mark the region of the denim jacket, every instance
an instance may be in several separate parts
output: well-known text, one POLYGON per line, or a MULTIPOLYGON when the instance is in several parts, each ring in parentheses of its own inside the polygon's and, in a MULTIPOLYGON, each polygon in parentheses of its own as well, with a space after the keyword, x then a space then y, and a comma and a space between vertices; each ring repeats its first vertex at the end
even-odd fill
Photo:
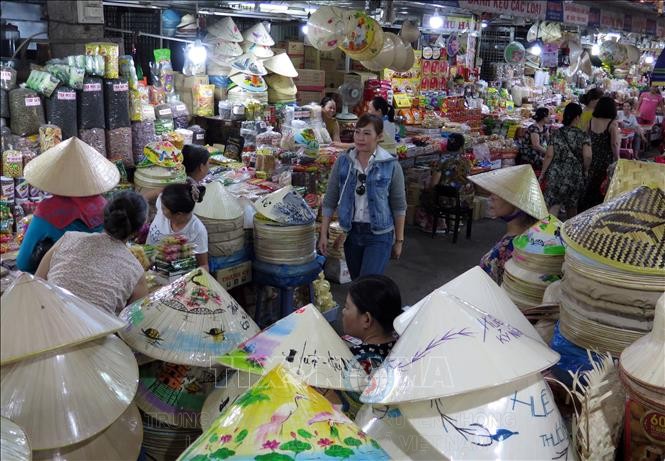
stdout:
MULTIPOLYGON (((368 168, 366 183, 369 205, 371 231, 375 234, 383 234, 394 230, 394 217, 406 215, 406 198, 403 171, 396 157, 392 155, 379 146, 376 150, 374 160, 368 168)), ((331 217, 337 208, 340 228, 346 232, 351 230, 354 213, 355 201, 355 193, 357 186, 357 176, 354 172, 353 160, 350 155, 353 149, 340 155, 332 169, 323 203, 323 216, 331 217)))

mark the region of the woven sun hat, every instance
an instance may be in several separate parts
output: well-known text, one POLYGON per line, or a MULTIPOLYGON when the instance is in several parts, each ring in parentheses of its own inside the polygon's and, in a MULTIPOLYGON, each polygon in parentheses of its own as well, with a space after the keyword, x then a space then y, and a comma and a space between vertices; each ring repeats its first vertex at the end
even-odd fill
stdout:
POLYGON ((205 432, 213 423, 226 409, 230 405, 234 404, 238 398, 261 379, 261 375, 240 371, 225 369, 223 373, 225 377, 224 382, 218 382, 217 386, 206 398, 200 413, 200 419, 201 427, 205 432))
MULTIPOLYGON (((233 60, 231 64, 232 69, 236 71, 253 75, 262 76, 267 75, 267 71, 264 66, 262 62, 253 55, 245 53, 241 56, 233 60)), ((232 72, 230 75, 232 76, 238 74, 232 72)))
POLYGON ((593 260, 620 270, 635 273, 665 277, 665 253, 664 249, 665 235, 665 190, 641 186, 612 200, 592 208, 566 221, 562 229, 562 236, 567 245, 583 255, 593 260))
POLYGON ((195 205, 194 214, 211 220, 235 220, 244 215, 244 209, 236 197, 229 193, 220 181, 214 181, 206 185, 206 192, 203 201, 195 205))
POLYGON ((351 15, 350 19, 347 24, 346 34, 339 46, 339 48, 352 58, 357 60, 364 61, 373 59, 380 53, 383 47, 384 39, 384 34, 383 30, 378 22, 363 11, 354 11, 351 15))
POLYGON ((138 366, 130 348, 113 334, 99 339, 58 351, 53 351, 12 364, 3 366, 0 381, 0 406, 3 416, 9 418, 25 430, 33 450, 49 450, 72 445, 91 438, 110 426, 130 405, 135 395, 138 381, 138 366))
POLYGON ((4 460, 23 461, 30 461, 32 457, 31 449, 26 434, 22 428, 7 418, 0 417, 0 459, 4 460))
POLYGON ((305 384, 284 366, 276 366, 227 408, 212 424, 177 460, 182 461, 231 457, 238 459, 286 459, 286 455, 277 458, 277 449, 298 454, 304 459, 337 459, 382 461, 390 459, 377 443, 360 430, 347 416, 335 409, 329 401, 315 390, 305 384))
POLYGON ((107 311, 89 303, 67 291, 30 274, 22 273, 1 297, 0 326, 1 330, 0 345, 0 362, 3 366, 10 363, 36 356, 43 353, 79 344, 109 335, 125 327, 125 323, 107 311))
POLYGON ((33 460, 72 461, 107 460, 133 460, 138 458, 143 440, 143 426, 140 413, 136 405, 132 404, 127 409, 114 423, 98 435, 77 444, 52 450, 33 451, 33 460))
POLYGON ((646 186, 651 188, 665 190, 665 164, 661 164, 653 162, 647 162, 634 160, 620 159, 618 161, 608 188, 604 201, 607 202, 614 199, 620 195, 631 191, 640 186, 646 186))
POLYGON ((230 78, 232 82, 242 89, 252 92, 266 92, 268 88, 264 79, 260 76, 256 75, 252 75, 244 73, 240 73, 231 76, 230 78))
POLYGON ((251 42, 259 45, 271 47, 276 44, 263 24, 259 22, 247 30, 242 33, 244 41, 251 42))
POLYGON ((498 196, 536 219, 543 219, 547 217, 549 213, 537 179, 531 165, 519 165, 470 176, 467 178, 477 185, 493 194, 498 196))
POLYGON ((47 150, 29 162, 25 168, 24 175, 27 182, 38 189, 57 195, 68 197, 81 197, 98 195, 107 192, 116 187, 120 180, 120 174, 117 167, 91 146, 76 137, 72 137, 47 150))
POLYGON ((243 42, 243 37, 238 28, 231 17, 225 17, 211 26, 207 28, 209 34, 221 39, 232 42, 243 42))
POLYGON ((490 388, 514 381, 550 367, 559 360, 559 354, 551 350, 540 340, 529 337, 517 328, 503 320, 485 312, 455 296, 438 290, 431 295, 401 336, 384 362, 374 372, 360 399, 365 403, 378 404, 393 404, 433 399, 490 388), (475 367, 468 367, 468 363, 474 363, 475 367))
POLYGON ((300 225, 312 223, 316 218, 312 210, 302 196, 291 186, 286 186, 276 191, 266 195, 254 202, 254 207, 257 212, 275 222, 285 225, 300 225))
POLYGON ((428 459, 470 460, 493 459, 515 460, 520 459, 575 459, 573 445, 570 441, 564 421, 554 402, 554 396, 541 374, 537 373, 495 388, 427 401, 399 405, 400 410, 410 427, 439 452, 439 456, 428 459), (543 443, 543 434, 553 437, 554 443, 543 443))
POLYGON ((309 385, 329 389, 360 391, 367 382, 367 376, 347 346, 314 305, 309 304, 281 319, 253 337, 241 344, 234 350, 219 358, 219 363, 237 370, 258 374, 264 374, 277 365, 282 364, 309 385))
POLYGON ((285 53, 281 53, 268 58, 264 60, 263 63, 266 68, 272 72, 280 76, 294 78, 298 76, 298 73, 293 64, 289 56, 285 53))
POLYGON ((276 74, 271 74, 265 78, 268 85, 269 91, 272 90, 278 94, 288 96, 295 96, 297 93, 297 88, 292 78, 276 74))
POLYGON ((245 41, 240 44, 244 53, 250 54, 260 59, 264 59, 269 58, 275 55, 270 46, 265 46, 250 42, 245 41))
POLYGON ((254 251, 257 262, 280 265, 304 265, 310 263, 316 259, 316 225, 314 221, 308 224, 283 225, 264 217, 257 213, 254 217, 254 251))
POLYGON ((128 322, 128 327, 118 333, 134 349, 150 357, 167 362, 183 365, 208 367, 216 358, 233 349, 243 341, 259 332, 259 328, 240 306, 217 281, 205 270, 198 268, 127 307, 120 314, 120 318, 128 322))
POLYGON ((515 279, 522 281, 528 285, 538 287, 544 290, 549 284, 561 279, 559 273, 555 274, 550 274, 534 272, 523 268, 512 258, 505 263, 505 270, 515 279))

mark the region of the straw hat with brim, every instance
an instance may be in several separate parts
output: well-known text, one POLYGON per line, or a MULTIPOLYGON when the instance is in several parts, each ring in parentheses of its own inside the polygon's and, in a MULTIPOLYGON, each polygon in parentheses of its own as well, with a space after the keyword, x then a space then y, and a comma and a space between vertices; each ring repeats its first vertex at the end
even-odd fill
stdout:
POLYGON ((1 297, 0 326, 1 330, 0 341, 0 363, 4 365, 51 351, 79 344, 111 334, 125 327, 125 323, 110 313, 77 297, 70 292, 29 274, 23 272, 1 297))
POLYGON ((536 219, 544 219, 548 214, 548 210, 537 179, 531 165, 518 165, 469 176, 468 179, 484 189, 508 202, 536 219))
POLYGON ((222 374, 225 378, 224 383, 218 383, 217 387, 209 394, 205 401, 201 410, 200 417, 201 427, 204 431, 208 429, 224 410, 230 405, 234 404, 238 398, 261 379, 261 375, 239 371, 231 370, 226 369, 222 374))
POLYGON ((210 59, 214 59, 216 57, 234 57, 241 56, 244 52, 238 43, 222 39, 211 35, 207 35, 204 40, 204 43, 209 47, 210 59))
POLYGON ((298 73, 289 57, 286 53, 280 53, 263 61, 264 66, 269 70, 281 76, 294 78, 298 76, 298 73))
POLYGON ((306 264, 312 262, 316 256, 316 239, 315 222, 299 225, 281 225, 264 217, 257 213, 254 217, 254 249, 257 260, 273 264, 306 264))
POLYGON ((26 434, 22 428, 7 418, 0 417, 0 459, 4 460, 21 461, 31 461, 31 449, 26 434))
POLYGON ((250 42, 269 47, 275 45, 274 41, 262 23, 259 22, 247 30, 242 33, 244 40, 250 42))
POLYGON ((37 188, 55 195, 70 197, 79 197, 92 196, 104 193, 116 187, 120 180, 120 174, 117 167, 92 147, 75 136, 49 149, 28 163, 25 168, 24 175, 28 183, 37 188))
POLYGON ((271 90, 281 95, 294 96, 297 94, 297 88, 294 83, 292 78, 274 74, 269 75, 265 78, 269 88, 269 92, 271 90))
POLYGON ((663 233, 665 210, 665 190, 642 186, 610 201, 590 209, 566 221, 562 229, 562 235, 566 243, 575 250, 588 258, 624 271, 635 273, 665 276, 665 237, 663 233))
POLYGON ((244 209, 238 200, 226 190, 223 184, 218 180, 206 185, 206 193, 202 202, 197 204, 194 209, 194 212, 197 216, 206 218, 210 220, 235 220, 244 215, 244 209))
POLYGON ((646 186, 652 188, 665 188, 665 164, 661 164, 653 162, 647 162, 634 160, 620 159, 618 161, 608 188, 604 201, 607 202, 615 198, 640 186, 646 186))
POLYGON ((131 349, 116 336, 110 336, 59 351, 52 351, 36 357, 1 367, 0 402, 3 414, 24 428, 33 450, 48 450, 68 446, 91 438, 110 426, 130 405, 135 395, 138 382, 138 368, 131 349))
POLYGON ((33 460, 83 461, 96 460, 132 460, 137 459, 140 452, 143 438, 143 426, 140 413, 136 405, 132 404, 127 409, 115 422, 98 435, 77 444, 52 450, 33 451, 33 460))
POLYGON ((180 22, 177 26, 177 28, 181 28, 187 26, 191 24, 195 24, 196 23, 196 19, 193 15, 189 14, 187 14, 182 17, 180 22))
POLYGON ((511 258, 506 262, 505 267, 506 271, 510 273, 513 277, 531 285, 542 287, 543 290, 551 283, 560 279, 561 278, 559 274, 547 274, 534 272, 523 268, 518 265, 515 260, 511 258))

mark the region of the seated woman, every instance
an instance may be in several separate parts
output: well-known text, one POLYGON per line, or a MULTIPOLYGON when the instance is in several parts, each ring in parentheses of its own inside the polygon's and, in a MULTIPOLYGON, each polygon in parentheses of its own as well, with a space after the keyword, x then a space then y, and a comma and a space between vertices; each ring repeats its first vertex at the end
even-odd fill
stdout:
POLYGON ((39 266, 36 275, 58 286, 68 290, 85 300, 112 313, 117 313, 128 304, 149 294, 143 268, 125 244, 143 227, 147 217, 147 204, 142 196, 134 192, 127 191, 116 194, 104 210, 103 232, 91 234, 71 231, 66 233, 44 257, 39 266))
POLYGON ((479 265, 484 270, 492 277, 497 284, 501 285, 506 261, 512 257, 513 247, 513 238, 523 233, 538 220, 547 217, 548 211, 538 181, 530 165, 518 165, 471 176, 468 178, 477 185, 491 193, 490 200, 490 211, 494 218, 499 218, 506 223, 506 232, 496 245, 486 254, 482 258, 479 265))
POLYGON ((194 244, 194 252, 198 266, 208 270, 208 237, 207 230, 199 218, 192 214, 196 203, 202 202, 205 192, 205 188, 190 181, 185 184, 171 184, 165 187, 161 195, 161 209, 150 226, 146 243, 153 246, 166 236, 176 234, 184 236, 188 242, 194 244))
POLYGON ((25 171, 25 178, 30 185, 54 195, 38 204, 20 247, 16 262, 18 268, 22 271, 32 273, 36 271, 44 254, 68 231, 87 232, 99 232, 103 230, 105 200, 101 194, 110 191, 118 184, 120 177, 117 167, 101 155, 92 147, 77 138, 73 137, 44 152, 29 163, 25 171))
POLYGON ((467 178, 471 172, 472 166, 472 162, 464 156, 465 137, 461 134, 453 133, 448 138, 446 153, 442 157, 437 169, 433 171, 430 179, 429 188, 432 189, 436 186, 448 186, 457 189, 460 193, 460 197, 463 204, 469 207, 473 205, 474 190, 472 185, 467 178))
POLYGON ((336 120, 337 108, 335 101, 332 97, 326 96, 321 100, 322 114, 325 126, 333 142, 333 146, 345 149, 354 147, 354 143, 342 143, 340 137, 340 127, 338 121, 336 120))
POLYGON ((647 141, 644 131, 638 121, 633 109, 635 108, 632 100, 625 100, 622 105, 622 110, 617 112, 617 119, 621 128, 633 130, 635 133, 633 140, 633 150, 638 156, 643 142, 645 146, 647 141))

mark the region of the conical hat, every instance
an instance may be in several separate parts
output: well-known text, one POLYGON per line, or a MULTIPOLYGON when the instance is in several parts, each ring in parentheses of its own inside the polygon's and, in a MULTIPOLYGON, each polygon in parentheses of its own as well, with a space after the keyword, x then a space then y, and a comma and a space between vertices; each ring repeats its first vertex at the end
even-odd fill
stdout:
POLYGON ((297 88, 293 82, 292 78, 279 75, 275 74, 271 74, 265 78, 269 88, 268 87, 269 92, 272 90, 282 95, 291 96, 295 96, 297 93, 297 88))
POLYGON ((520 267, 512 257, 506 263, 504 267, 506 272, 511 276, 528 284, 538 286, 544 290, 549 284, 561 279, 560 274, 550 274, 534 272, 520 267))
POLYGON ((634 160, 619 159, 611 179, 604 201, 607 202, 627 192, 629 192, 640 186, 646 186, 652 188, 656 188, 665 189, 665 164, 661 164, 653 162, 646 162, 634 160))
POLYGON ((620 363, 623 370, 634 380, 645 385, 658 388, 665 390, 665 294, 663 294, 658 301, 655 307, 655 316, 652 331, 648 334, 637 340, 623 351, 620 357, 620 363))
POLYGON ((214 36, 228 41, 235 42, 239 42, 243 41, 243 37, 238 28, 234 22, 231 17, 226 17, 207 28, 208 32, 214 36))
POLYGON ((139 368, 139 384, 136 396, 136 403, 140 409, 159 421, 172 426, 186 428, 200 428, 200 413, 207 395, 215 389, 217 383, 225 376, 221 367, 193 367, 185 365, 180 365, 159 361, 155 361, 139 368))
POLYGON ((610 201, 592 208, 566 221, 562 229, 562 235, 566 244, 583 255, 606 265, 626 271, 643 274, 665 275, 665 190, 642 186, 610 201))
POLYGON ((201 410, 200 417, 201 427, 204 431, 211 427, 212 423, 223 413, 228 406, 234 404, 238 398, 261 379, 261 375, 240 371, 225 369, 226 374, 224 384, 218 383, 217 387, 209 394, 205 401, 201 410))
POLYGON ((250 54, 260 59, 264 59, 269 58, 275 55, 275 54, 269 46, 264 46, 252 42, 246 41, 241 43, 241 46, 244 53, 250 54))
POLYGON ((234 220, 243 215, 244 210, 238 199, 229 193, 220 181, 214 181, 206 186, 206 191, 203 201, 195 205, 194 214, 206 218, 216 220, 234 220))
POLYGON ((73 137, 60 143, 33 159, 26 165, 24 175, 27 182, 41 190, 57 195, 68 197, 80 197, 98 195, 113 189, 120 182, 120 175, 117 167, 92 147, 76 137, 73 137))
POLYGON ((537 219, 543 219, 549 214, 537 179, 531 165, 519 165, 470 176, 467 178, 484 189, 498 196, 528 214, 537 219))
POLYGON ((267 86, 265 80, 260 76, 256 75, 252 75, 241 73, 230 76, 231 81, 238 86, 243 89, 252 92, 263 92, 267 91, 267 86))
POLYGON ((452 397, 400 405, 400 410, 412 427, 446 459, 463 460, 484 460, 497 459, 514 460, 575 459, 565 424, 558 410, 550 388, 539 374, 533 374, 520 380, 487 390, 478 391, 452 397))
POLYGON ((287 186, 262 197, 253 204, 257 212, 266 217, 281 224, 288 225, 299 225, 311 223, 317 218, 302 196, 296 192, 292 186, 287 186))
POLYGON ((513 239, 513 246, 518 249, 527 253, 543 255, 561 256, 565 254, 565 249, 560 230, 562 223, 559 219, 551 215, 549 215, 532 226, 527 231, 513 239))
POLYGON ((88 461, 93 460, 97 461, 132 460, 138 459, 141 449, 141 445, 143 438, 143 426, 140 413, 136 405, 132 404, 127 409, 114 423, 98 435, 77 444, 52 450, 37 451, 33 452, 33 460, 70 461, 88 461))
POLYGON ((210 274, 201 268, 197 268, 189 273, 145 298, 125 308, 120 314, 120 318, 130 323, 127 328, 119 332, 120 336, 133 348, 146 355, 170 363, 203 367, 210 366, 214 359, 232 350, 242 342, 259 332, 259 328, 243 309, 210 274))
MULTIPOLYGON (((465 301, 498 318, 504 319, 508 323, 514 326, 531 338, 542 342, 541 337, 532 325, 509 298, 504 290, 499 287, 489 275, 479 267, 477 265, 434 291, 444 291, 465 301)), ((402 335, 409 324, 423 305, 430 300, 430 294, 394 320, 394 327, 398 334, 402 335)))
POLYGON ((366 434, 376 440, 393 460, 413 460, 432 461, 440 458, 439 453, 422 437, 417 433, 400 412, 399 408, 381 405, 374 406, 370 405, 363 405, 358 412, 355 422, 366 434))
MULTIPOLYGON (((241 47, 238 43, 218 38, 212 35, 207 35, 204 40, 204 43, 210 47, 210 59, 217 61, 229 58, 227 57, 236 57, 242 55, 243 51, 241 47)), ((220 65, 220 62, 216 63, 220 65)))
POLYGON ((25 430, 33 450, 48 450, 75 444, 92 437, 108 427, 125 411, 134 398, 138 381, 138 367, 130 348, 114 335, 105 337, 60 351, 53 351, 0 368, 0 402, 2 415, 16 422, 25 430))
POLYGON ((26 435, 22 428, 7 418, 0 417, 0 459, 4 460, 21 461, 31 461, 31 449, 26 435))
POLYGON ((526 335, 515 327, 450 294, 438 291, 432 294, 429 301, 425 304, 395 345, 387 358, 371 377, 370 383, 361 396, 362 402, 388 404, 439 398, 493 387, 513 381, 548 368, 558 361, 559 355, 541 342, 526 335))
MULTIPOLYGON (((244 54, 239 57, 235 59, 231 62, 231 67, 235 70, 240 72, 249 74, 254 75, 263 76, 267 74, 267 71, 260 60, 259 60, 254 56, 250 54, 244 54)), ((232 73, 229 75, 236 75, 237 73, 232 73)))
POLYGON ((298 73, 289 57, 286 53, 281 53, 262 61, 265 67, 272 72, 281 76, 293 78, 298 77, 298 73))
POLYGON ((309 304, 286 316, 242 344, 238 348, 219 359, 222 364, 232 368, 257 374, 263 374, 278 364, 283 364, 308 384, 321 388, 360 391, 367 382, 367 376, 354 357, 350 350, 314 305, 309 304))
POLYGON ((347 417, 333 408, 332 404, 312 388, 304 384, 282 366, 277 366, 263 377, 215 420, 210 428, 199 437, 177 460, 181 461, 192 460, 208 456, 212 458, 259 459, 268 459, 278 451, 297 454, 306 459, 389 460, 388 455, 347 417))
POLYGON ((265 46, 272 46, 276 43, 274 41, 262 23, 259 22, 253 26, 249 29, 243 32, 242 37, 243 35, 244 40, 250 42, 265 46))
POLYGON ((2 295, 0 313, 1 336, 0 341, 1 364, 3 365, 53 350, 82 343, 111 334, 124 327, 125 323, 108 312, 77 297, 70 292, 24 272, 19 276, 8 290, 2 295))

